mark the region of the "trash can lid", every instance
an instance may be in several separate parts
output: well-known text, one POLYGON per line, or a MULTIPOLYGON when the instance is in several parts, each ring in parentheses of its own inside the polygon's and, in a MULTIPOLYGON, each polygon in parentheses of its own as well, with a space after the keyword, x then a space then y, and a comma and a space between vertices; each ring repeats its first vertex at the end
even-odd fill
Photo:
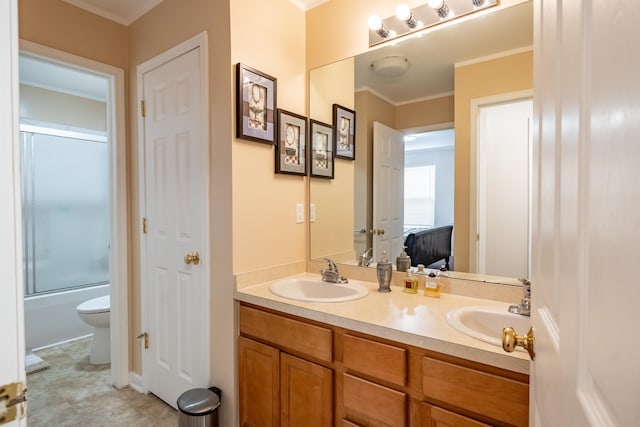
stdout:
POLYGON ((216 410, 220 405, 220 398, 215 393, 208 389, 204 388, 195 388, 197 389, 192 389, 185 392, 178 398, 177 405, 180 411, 188 415, 200 416, 209 414, 216 410))

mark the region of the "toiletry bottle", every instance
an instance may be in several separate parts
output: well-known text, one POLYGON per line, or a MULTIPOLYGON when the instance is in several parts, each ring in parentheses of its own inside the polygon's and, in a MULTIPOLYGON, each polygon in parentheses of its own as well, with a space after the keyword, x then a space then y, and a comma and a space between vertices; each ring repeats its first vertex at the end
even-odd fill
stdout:
POLYGON ((396 267, 397 271, 404 272, 408 271, 410 269, 411 265, 411 259, 406 252, 406 246, 403 246, 403 248, 399 256, 397 257, 396 262, 396 267))
POLYGON ((409 293, 416 294, 418 290, 418 279, 413 275, 411 271, 408 271, 408 273, 404 280, 404 292, 409 293))
POLYGON ((432 271, 428 275, 425 284, 424 295, 429 297, 440 298, 440 292, 441 286, 438 275, 432 271))
POLYGON ((388 260, 386 253, 386 251, 384 251, 380 260, 377 264, 377 277, 379 286, 378 291, 384 293, 391 292, 390 285, 392 274, 392 264, 388 260))

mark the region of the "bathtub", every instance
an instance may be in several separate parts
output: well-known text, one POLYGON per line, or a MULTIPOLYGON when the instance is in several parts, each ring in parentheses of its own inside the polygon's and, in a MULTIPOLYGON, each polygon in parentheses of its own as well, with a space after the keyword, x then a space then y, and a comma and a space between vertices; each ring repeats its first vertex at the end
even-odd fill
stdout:
POLYGON ((26 347, 27 351, 49 346, 87 336, 92 333, 91 328, 80 319, 76 311, 77 305, 89 299, 109 294, 110 285, 106 284, 87 288, 76 289, 55 293, 25 297, 24 302, 26 347))

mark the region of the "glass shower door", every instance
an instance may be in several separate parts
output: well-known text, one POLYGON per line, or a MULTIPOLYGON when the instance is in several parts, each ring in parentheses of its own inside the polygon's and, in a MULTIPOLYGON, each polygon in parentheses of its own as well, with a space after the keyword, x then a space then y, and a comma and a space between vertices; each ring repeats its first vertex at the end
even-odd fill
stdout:
POLYGON ((26 288, 26 295, 51 292, 72 288, 109 283, 109 245, 110 223, 107 143, 105 137, 29 126, 21 126, 22 153, 24 249, 24 261, 26 288))

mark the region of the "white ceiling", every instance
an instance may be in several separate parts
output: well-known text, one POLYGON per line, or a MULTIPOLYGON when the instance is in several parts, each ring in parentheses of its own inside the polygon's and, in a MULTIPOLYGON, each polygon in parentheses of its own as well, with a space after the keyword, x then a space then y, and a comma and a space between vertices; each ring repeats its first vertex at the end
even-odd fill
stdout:
MULTIPOLYGON (((62 0, 75 6, 123 25, 128 26, 157 5, 163 0, 62 0)), ((294 4, 301 9, 306 11, 330 0, 289 0, 294 4)))
POLYGON ((475 16, 441 25, 424 31, 422 36, 398 40, 396 43, 388 42, 382 47, 357 56, 355 60, 355 80, 356 90, 370 89, 395 105, 454 92, 454 68, 456 64, 509 51, 531 47, 533 42, 533 11, 532 2, 526 2, 521 4, 485 13, 481 16, 475 16), (410 67, 406 73, 396 78, 378 76, 371 69, 370 65, 374 60, 391 55, 404 55, 409 59, 410 67))
POLYGON ((140 17, 163 1, 161 0, 62 0, 75 6, 123 25, 128 26, 140 17))
POLYGON ((21 54, 19 58, 19 79, 21 84, 25 84, 45 89, 51 90, 101 101, 106 101, 107 96, 108 84, 107 79, 98 75, 69 67, 41 59, 21 54))

